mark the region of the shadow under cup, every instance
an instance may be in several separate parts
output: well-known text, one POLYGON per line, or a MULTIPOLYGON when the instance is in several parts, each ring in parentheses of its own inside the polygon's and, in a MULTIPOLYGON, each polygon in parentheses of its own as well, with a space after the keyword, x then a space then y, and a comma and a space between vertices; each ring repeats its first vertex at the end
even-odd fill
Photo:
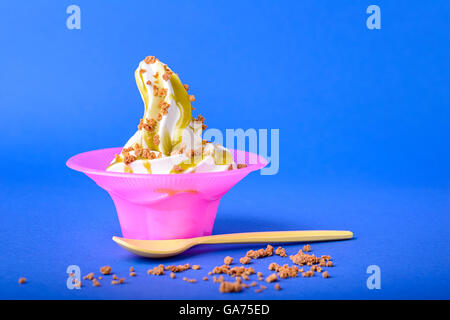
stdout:
POLYGON ((251 172, 261 169, 267 164, 267 160, 255 154, 238 150, 231 150, 234 159, 247 164, 246 168, 220 172, 184 174, 142 174, 109 172, 105 170, 115 155, 121 153, 121 148, 110 148, 86 152, 74 156, 67 161, 67 167, 84 173, 109 193, 114 202, 118 215, 123 237, 133 239, 171 239, 197 237, 211 235, 219 203, 224 194, 251 172))

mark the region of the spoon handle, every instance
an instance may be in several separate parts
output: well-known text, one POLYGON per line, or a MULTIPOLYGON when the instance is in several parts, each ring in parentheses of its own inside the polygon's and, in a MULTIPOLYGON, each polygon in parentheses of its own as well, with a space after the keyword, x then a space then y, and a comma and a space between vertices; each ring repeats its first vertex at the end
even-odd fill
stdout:
POLYGON ((201 237, 198 238, 198 244, 243 243, 265 243, 270 242, 274 243, 281 242, 302 242, 323 241, 338 240, 351 239, 354 234, 350 231, 328 230, 312 230, 308 231, 279 231, 261 232, 239 233, 216 235, 201 237))

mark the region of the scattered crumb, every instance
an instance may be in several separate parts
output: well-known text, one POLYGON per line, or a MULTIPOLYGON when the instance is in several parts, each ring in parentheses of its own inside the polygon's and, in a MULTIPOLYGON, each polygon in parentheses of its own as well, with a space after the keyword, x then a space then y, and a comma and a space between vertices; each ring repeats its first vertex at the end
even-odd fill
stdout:
POLYGON ((195 279, 191 279, 184 277, 183 280, 189 283, 195 283, 198 281, 195 279))
POLYGON ((252 258, 252 259, 256 259, 273 255, 273 247, 270 245, 269 245, 265 248, 267 249, 260 249, 255 251, 253 250, 249 250, 246 254, 246 256, 252 258))
POLYGON ((274 273, 270 275, 264 280, 268 283, 270 283, 278 280, 278 278, 276 274, 274 273))
POLYGON ((132 277, 135 277, 136 275, 136 273, 135 272, 131 272, 128 274, 132 277))
POLYGON ((329 271, 325 271, 322 273, 322 277, 325 278, 329 278, 330 276, 328 272, 329 271))
POLYGON ((175 279, 176 277, 175 273, 171 272, 170 274, 170 278, 175 279))
POLYGON ((242 290, 242 285, 240 281, 236 279, 235 282, 222 281, 220 285, 219 290, 222 293, 226 293, 241 292, 242 290))
MULTIPOLYGON (((94 273, 90 273, 83 277, 84 280, 89 279, 87 280, 92 280, 94 277, 94 273)), ((100 280, 100 277, 99 278, 100 280)))
POLYGON ((276 254, 282 257, 287 257, 287 255, 284 248, 280 247, 279 247, 275 250, 275 254, 276 254))
POLYGON ((150 269, 146 272, 150 275, 152 274, 153 275, 163 275, 164 273, 164 265, 160 264, 159 266, 152 268, 154 269, 150 269))
POLYGON ((275 284, 274 288, 277 290, 281 290, 281 288, 280 284, 276 283, 278 284, 275 284))
POLYGON ((193 265, 192 268, 194 270, 199 270, 201 268, 200 265, 193 265))
POLYGON ((241 260, 239 260, 241 264, 246 264, 250 263, 251 259, 251 258, 246 256, 241 258, 239 259, 241 260))
POLYGON ((111 273, 112 269, 110 266, 104 266, 100 268, 100 272, 104 275, 109 275, 111 273))
POLYGON ((233 258, 229 256, 228 256, 224 258, 224 261, 225 265, 229 265, 233 262, 233 258))
POLYGON ((18 281, 19 284, 23 284, 26 283, 27 279, 23 277, 20 277, 18 281))

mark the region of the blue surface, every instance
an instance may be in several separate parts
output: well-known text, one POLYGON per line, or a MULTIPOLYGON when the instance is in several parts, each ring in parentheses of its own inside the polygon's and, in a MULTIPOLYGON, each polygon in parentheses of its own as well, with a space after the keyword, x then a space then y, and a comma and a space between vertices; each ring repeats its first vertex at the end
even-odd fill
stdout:
MULTIPOLYGON (((450 276, 445 267, 450 263, 449 215, 450 207, 449 44, 449 1, 375 1, 381 8, 382 30, 367 30, 366 23, 368 1, 301 1, 277 3, 270 1, 225 3, 172 1, 168 3, 144 1, 76 1, 82 12, 82 30, 67 30, 65 10, 71 1, 0 1, 0 129, 0 145, 4 153, 0 160, 0 298, 17 299, 139 298, 244 299, 450 298, 450 276), (336 266, 330 269, 331 278, 290 279, 282 281, 282 292, 270 288, 259 295, 250 290, 240 294, 222 295, 212 281, 189 284, 179 279, 146 276, 145 271, 156 264, 200 264, 203 270, 178 275, 200 279, 227 255, 239 258, 252 246, 200 246, 181 256, 162 261, 145 260, 131 255, 110 240, 121 232, 111 198, 88 178, 65 167, 65 161, 73 154, 89 150, 122 145, 134 131, 144 109, 132 75, 140 59, 151 53, 170 65, 197 97, 196 106, 211 128, 280 128, 280 172, 275 176, 264 176, 254 173, 242 181, 222 199, 213 233, 271 230, 319 229, 349 229, 355 233, 355 240, 312 244, 314 254, 331 254, 336 266), (100 289, 87 285, 80 290, 66 289, 66 267, 72 264, 80 265, 83 275, 108 264, 121 276, 127 276, 129 266, 134 266, 139 275, 122 286, 111 286, 108 279, 100 289), (381 290, 368 290, 366 269, 370 264, 381 267, 381 290), (19 286, 16 280, 25 275, 29 283, 19 286)), ((252 266, 267 275, 270 261, 283 262, 287 260, 277 257, 257 260, 252 266)), ((297 251, 302 245, 285 245, 289 255, 297 251)))

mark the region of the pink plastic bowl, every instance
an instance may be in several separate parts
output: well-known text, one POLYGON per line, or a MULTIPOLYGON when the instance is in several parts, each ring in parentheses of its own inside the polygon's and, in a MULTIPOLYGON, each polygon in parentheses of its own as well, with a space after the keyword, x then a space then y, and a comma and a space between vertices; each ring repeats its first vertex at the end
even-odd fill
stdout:
POLYGON ((218 206, 223 195, 232 187, 251 172, 263 168, 267 163, 266 159, 255 154, 237 150, 231 150, 235 159, 244 159, 248 167, 240 169, 220 172, 185 174, 142 174, 109 172, 105 170, 115 155, 121 153, 121 148, 109 148, 82 153, 71 157, 67 162, 67 167, 84 173, 109 193, 115 204, 118 215, 123 237, 134 239, 171 239, 204 236, 211 234, 218 206))

